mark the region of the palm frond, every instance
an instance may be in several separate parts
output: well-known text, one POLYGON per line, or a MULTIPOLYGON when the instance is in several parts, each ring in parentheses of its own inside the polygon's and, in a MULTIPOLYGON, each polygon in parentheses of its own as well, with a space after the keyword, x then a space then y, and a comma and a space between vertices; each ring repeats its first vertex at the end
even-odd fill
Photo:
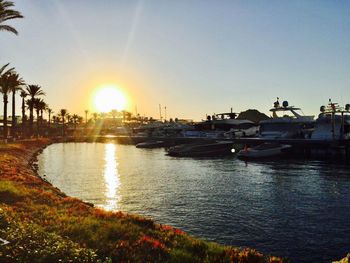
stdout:
POLYGON ((4 74, 8 74, 14 71, 15 68, 13 67, 9 69, 8 68, 5 72, 6 67, 8 67, 10 63, 8 63, 6 64, 0 68, 0 76, 4 74))
POLYGON ((14 5, 15 4, 11 1, 4 1, 0 0, 0 31, 6 31, 11 32, 17 35, 18 33, 18 31, 13 27, 8 25, 4 25, 3 22, 10 20, 21 18, 23 18, 23 16, 19 11, 11 9, 14 5))

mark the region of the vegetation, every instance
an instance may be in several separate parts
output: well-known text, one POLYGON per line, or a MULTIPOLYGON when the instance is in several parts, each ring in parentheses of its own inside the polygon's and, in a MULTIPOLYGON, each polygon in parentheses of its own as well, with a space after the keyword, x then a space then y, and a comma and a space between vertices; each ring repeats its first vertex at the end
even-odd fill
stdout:
POLYGON ((35 151, 46 145, 50 141, 42 139, 36 141, 30 140, 16 144, 12 143, 0 145, 0 237, 10 242, 0 247, 0 262, 60 262, 203 262, 283 262, 277 257, 266 257, 252 249, 242 249, 223 246, 193 238, 182 231, 173 227, 157 224, 152 220, 119 212, 108 212, 96 208, 77 199, 68 197, 45 181, 36 176, 27 163, 35 151))
POLYGON ((11 32, 17 35, 18 34, 17 30, 13 27, 3 23, 13 19, 23 18, 23 17, 20 12, 12 9, 13 5, 14 6, 13 2, 9 1, 0 0, 0 31, 6 31, 11 32))
POLYGON ((27 102, 29 109, 30 113, 29 120, 30 133, 31 132, 32 134, 33 130, 34 117, 33 113, 35 104, 35 101, 36 97, 41 96, 46 94, 42 91, 42 88, 38 85, 29 85, 26 87, 26 91, 28 95, 30 98, 27 102))
POLYGON ((6 141, 7 135, 7 112, 8 94, 11 89, 11 81, 10 76, 13 72, 13 68, 7 69, 5 68, 7 68, 9 64, 6 64, 0 68, 0 93, 4 94, 3 95, 3 110, 4 114, 3 125, 3 137, 6 141))

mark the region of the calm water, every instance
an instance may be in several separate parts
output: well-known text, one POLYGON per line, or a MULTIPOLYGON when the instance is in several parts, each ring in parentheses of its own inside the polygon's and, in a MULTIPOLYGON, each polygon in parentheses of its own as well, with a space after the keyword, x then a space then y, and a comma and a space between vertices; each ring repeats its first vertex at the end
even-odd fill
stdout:
POLYGON ((196 236, 228 245, 253 247, 262 252, 291 258, 295 262, 326 262, 343 257, 350 251, 350 167, 344 164, 335 164, 316 161, 289 161, 246 163, 235 158, 209 159, 175 158, 164 155, 164 149, 138 149, 133 146, 108 143, 70 143, 50 145, 39 157, 39 173, 67 194, 78 197, 110 210, 119 210, 148 216, 160 223, 167 224, 180 228, 196 236))

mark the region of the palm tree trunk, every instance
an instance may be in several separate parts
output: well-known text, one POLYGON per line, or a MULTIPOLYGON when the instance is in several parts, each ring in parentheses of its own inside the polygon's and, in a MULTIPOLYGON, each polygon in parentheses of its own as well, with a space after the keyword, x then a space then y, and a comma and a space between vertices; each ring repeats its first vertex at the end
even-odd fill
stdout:
MULTIPOLYGON (((34 120, 33 111, 33 106, 34 106, 32 102, 32 104, 31 106, 30 104, 30 119, 29 123, 30 127, 30 133, 32 136, 33 132, 33 124, 34 120)), ((31 98, 32 101, 33 103, 34 101, 34 97, 31 98)))
POLYGON ((13 91, 12 94, 12 126, 11 131, 13 137, 15 135, 16 123, 15 108, 15 91, 13 91))
POLYGON ((25 100, 23 96, 22 101, 22 136, 24 135, 25 127, 25 100))
POLYGON ((39 136, 39 110, 36 110, 37 122, 37 136, 39 136))
POLYGON ((40 113, 41 116, 40 117, 40 125, 43 126, 43 111, 41 108, 40 113))
POLYGON ((65 118, 66 117, 62 116, 62 120, 63 124, 62 129, 62 134, 64 138, 65 136, 65 118))
POLYGON ((8 98, 7 94, 4 94, 3 97, 3 105, 4 103, 3 108, 4 106, 3 111, 4 115, 3 122, 3 137, 6 142, 7 139, 7 134, 8 136, 7 131, 8 133, 7 126, 7 110, 8 98))

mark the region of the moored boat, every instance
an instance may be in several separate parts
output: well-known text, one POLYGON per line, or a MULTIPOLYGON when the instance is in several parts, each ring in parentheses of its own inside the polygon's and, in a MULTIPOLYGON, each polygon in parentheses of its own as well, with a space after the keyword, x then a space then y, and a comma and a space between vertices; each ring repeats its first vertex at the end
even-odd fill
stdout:
POLYGON ((236 118, 238 114, 233 112, 231 107, 231 112, 215 114, 211 116, 207 116, 207 119, 201 122, 195 124, 195 131, 191 131, 184 135, 190 134, 195 135, 202 137, 213 138, 217 139, 224 138, 229 139, 243 137, 251 137, 256 135, 258 131, 258 127, 257 124, 249 120, 236 118))
POLYGON ((163 147, 164 145, 164 141, 145 141, 147 142, 143 142, 136 144, 136 148, 156 148, 163 147))
POLYGON ((260 137, 265 138, 285 138, 283 139, 292 138, 300 138, 302 139, 310 137, 314 127, 314 116, 304 116, 301 111, 301 109, 293 106, 289 106, 289 102, 285 101, 284 100, 281 107, 280 105, 278 97, 276 102, 274 102, 274 107, 270 110, 272 113, 272 118, 260 122, 260 137), (282 115, 278 117, 278 113, 282 113, 282 115))
POLYGON ((318 118, 317 118, 314 132, 312 134, 311 139, 330 141, 342 140, 350 140, 350 104, 346 104, 344 108, 340 107, 337 103, 333 103, 330 98, 328 106, 321 106, 320 109, 321 112, 318 118))
POLYGON ((210 157, 221 156, 229 154, 232 154, 233 143, 232 142, 224 141, 215 141, 213 142, 205 142, 186 144, 175 146, 168 149, 168 155, 172 156, 185 157, 210 157))
POLYGON ((239 151, 237 155, 238 158, 247 159, 252 159, 265 158, 278 156, 284 154, 287 150, 291 148, 291 145, 282 144, 274 143, 264 143, 252 148, 246 146, 243 150, 239 151))

